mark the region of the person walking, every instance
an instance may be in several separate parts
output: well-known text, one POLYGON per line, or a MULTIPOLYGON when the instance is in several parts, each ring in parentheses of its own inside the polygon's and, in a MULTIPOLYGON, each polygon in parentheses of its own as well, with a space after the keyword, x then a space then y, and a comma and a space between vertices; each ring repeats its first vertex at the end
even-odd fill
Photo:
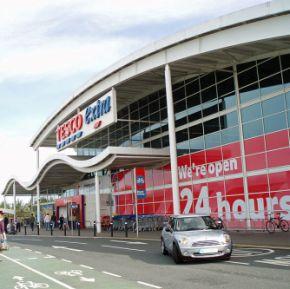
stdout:
POLYGON ((5 214, 4 221, 4 226, 5 232, 7 235, 7 226, 9 222, 9 220, 7 216, 5 214))
POLYGON ((59 219, 59 229, 62 230, 63 230, 64 218, 62 214, 61 217, 59 219))
POLYGON ((51 217, 51 221, 52 227, 54 230, 56 223, 56 216, 54 211, 51 217))
POLYGON ((32 231, 34 231, 35 218, 32 212, 29 222, 30 220, 30 226, 32 231))
POLYGON ((4 215, 3 211, 0 211, 0 251, 3 250, 7 249, 6 238, 5 230, 4 219, 4 215))
POLYGON ((50 227, 50 224, 51 218, 49 214, 50 213, 47 213, 44 219, 44 222, 46 231, 48 231, 50 227))

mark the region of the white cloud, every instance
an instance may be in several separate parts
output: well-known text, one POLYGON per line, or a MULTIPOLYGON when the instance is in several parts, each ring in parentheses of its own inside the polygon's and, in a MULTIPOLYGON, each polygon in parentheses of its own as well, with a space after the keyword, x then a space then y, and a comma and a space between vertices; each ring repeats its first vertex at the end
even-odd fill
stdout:
POLYGON ((104 1, 78 0, 65 1, 33 0, 15 0, 7 1, 0 0, 0 82, 11 78, 17 81, 24 81, 46 77, 60 78, 66 75, 72 75, 83 71, 96 72, 150 41, 141 34, 137 33, 133 36, 123 35, 116 37, 116 33, 120 33, 125 29, 133 30, 140 25, 152 25, 151 29, 158 29, 158 23, 170 23, 175 20, 182 20, 188 17, 206 19, 215 15, 220 15, 256 3, 265 2, 264 0, 244 1, 228 0, 224 1, 208 0, 185 0, 181 1, 173 0, 141 0, 137 2, 132 0, 108 0, 104 1))
POLYGON ((100 67, 105 67, 107 63, 111 63, 118 60, 122 51, 124 54, 124 42, 128 49, 132 50, 132 47, 136 47, 140 45, 139 41, 120 37, 117 39, 106 39, 99 42, 88 42, 80 44, 77 40, 63 40, 53 43, 44 43, 37 47, 32 47, 27 51, 21 49, 17 49, 7 52, 5 57, 0 58, 0 80, 10 79, 11 78, 20 79, 17 81, 25 81, 31 79, 35 79, 47 77, 56 79, 64 77, 68 75, 74 75, 86 71, 93 73, 100 69, 100 67))

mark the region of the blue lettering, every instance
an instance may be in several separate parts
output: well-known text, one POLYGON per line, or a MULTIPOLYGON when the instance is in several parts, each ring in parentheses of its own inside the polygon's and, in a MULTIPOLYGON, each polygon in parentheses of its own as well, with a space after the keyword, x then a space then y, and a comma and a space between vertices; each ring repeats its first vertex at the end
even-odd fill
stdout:
POLYGON ((93 113, 91 114, 93 115, 91 119, 93 121, 98 118, 97 106, 94 106, 92 109, 93 113))
POLYGON ((92 110, 90 106, 86 108, 85 116, 85 120, 86 124, 89 124, 91 121, 91 116, 90 118, 92 111, 92 110))
POLYGON ((105 113, 108 113, 110 111, 111 107, 111 98, 112 97, 108 96, 105 101, 105 113))

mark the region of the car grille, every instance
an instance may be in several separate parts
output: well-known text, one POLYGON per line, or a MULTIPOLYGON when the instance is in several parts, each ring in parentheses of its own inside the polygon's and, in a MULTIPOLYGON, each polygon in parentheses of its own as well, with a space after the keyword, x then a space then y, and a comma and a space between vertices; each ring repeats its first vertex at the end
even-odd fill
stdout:
POLYGON ((206 240, 202 241, 194 242, 192 245, 192 247, 202 247, 209 246, 220 245, 220 242, 219 242, 215 240, 206 240))

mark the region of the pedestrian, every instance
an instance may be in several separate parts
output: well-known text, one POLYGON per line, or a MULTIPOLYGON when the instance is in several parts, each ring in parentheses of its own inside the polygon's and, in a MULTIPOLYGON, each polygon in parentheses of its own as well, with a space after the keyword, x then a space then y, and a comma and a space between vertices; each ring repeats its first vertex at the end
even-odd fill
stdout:
POLYGON ((20 232, 21 226, 21 222, 19 217, 17 217, 16 220, 16 231, 20 232))
POLYGON ((51 217, 51 221, 52 227, 54 230, 56 223, 56 216, 54 211, 51 217))
POLYGON ((7 216, 8 215, 5 215, 4 220, 4 227, 6 235, 7 233, 7 226, 9 222, 9 220, 7 216))
POLYGON ((30 220, 30 226, 32 231, 34 231, 35 218, 32 212, 29 222, 30 220))
POLYGON ((5 230, 4 219, 4 215, 3 211, 0 211, 0 251, 3 250, 7 249, 6 237, 5 230))
POLYGON ((48 212, 44 218, 44 222, 46 231, 50 230, 49 229, 51 218, 48 212))
POLYGON ((61 217, 59 219, 59 229, 62 230, 63 230, 64 218, 62 214, 61 217))

